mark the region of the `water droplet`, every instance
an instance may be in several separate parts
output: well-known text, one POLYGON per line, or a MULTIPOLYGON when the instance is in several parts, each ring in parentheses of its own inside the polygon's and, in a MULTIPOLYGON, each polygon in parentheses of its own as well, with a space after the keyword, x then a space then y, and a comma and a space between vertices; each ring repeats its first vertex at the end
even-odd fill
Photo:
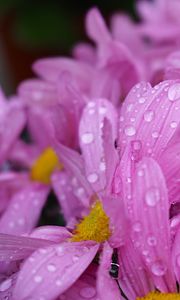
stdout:
POLYGON ((87 178, 87 180, 91 183, 95 183, 98 179, 98 175, 95 173, 91 173, 93 174, 89 174, 87 178))
POLYGON ((142 230, 142 226, 140 222, 137 222, 133 224, 133 231, 136 232, 140 232, 142 230))
POLYGON ((55 283, 57 286, 61 286, 62 284, 62 280, 59 278, 57 278, 55 282, 55 283))
POLYGON ((165 273, 167 268, 166 267, 161 261, 156 261, 158 262, 153 263, 151 267, 151 270, 154 275, 159 276, 163 276, 165 273))
POLYGON ((0 292, 3 292, 7 290, 11 287, 12 283, 12 279, 10 278, 4 281, 0 284, 0 292))
POLYGON ((101 162, 99 166, 100 171, 105 171, 106 170, 106 166, 105 162, 101 162))
POLYGON ((56 253, 59 257, 60 256, 64 255, 64 248, 62 246, 58 246, 57 248, 56 246, 56 253))
POLYGON ((171 128, 176 128, 178 124, 176 123, 178 122, 171 122, 170 124, 171 128))
POLYGON ((155 132, 152 132, 152 137, 154 138, 158 138, 159 137, 159 133, 157 131, 153 131, 155 132))
POLYGON ((155 205, 159 202, 160 198, 160 194, 159 190, 155 187, 150 187, 152 188, 148 188, 150 189, 146 192, 145 199, 147 205, 152 207, 157 206, 155 205))
POLYGON ((168 97, 170 101, 175 101, 179 99, 180 99, 180 83, 177 83, 175 84, 169 88, 168 93, 168 97))
POLYGON ((151 122, 153 120, 154 116, 154 112, 151 110, 147 110, 144 114, 144 120, 147 122, 151 122))
POLYGON ((38 283, 42 282, 43 278, 41 277, 43 276, 37 275, 35 277, 34 275, 34 280, 37 284, 38 283))
POLYGON ((92 107, 91 108, 95 106, 97 104, 95 102, 91 101, 89 102, 88 103, 88 107, 92 107))
POLYGON ((79 256, 78 255, 74 255, 72 258, 73 263, 74 262, 77 262, 79 260, 79 256))
POLYGON ((144 170, 140 169, 140 171, 139 169, 137 173, 138 175, 140 177, 144 176, 144 170))
POLYGON ((101 114, 105 114, 107 112, 107 108, 102 106, 102 107, 99 108, 99 113, 101 114))
POLYGON ((147 242, 149 246, 155 246, 157 243, 156 237, 155 237, 151 235, 151 237, 150 235, 147 239, 147 242))
POLYGON ((126 136, 134 136, 136 132, 136 129, 132 126, 126 126, 124 131, 126 136))
POLYGON ((147 100, 143 97, 142 97, 141 98, 140 97, 138 101, 141 105, 142 104, 147 100))
POLYGON ((90 299, 94 297, 96 295, 96 291, 95 288, 91 287, 85 287, 81 289, 80 292, 80 296, 86 299, 90 299))
POLYGON ((84 133, 81 138, 81 139, 84 144, 88 144, 92 143, 94 139, 94 135, 91 133, 84 133))
POLYGON ((12 228, 15 226, 14 222, 12 221, 9 222, 9 227, 12 228))
POLYGON ((40 250, 39 248, 39 253, 44 254, 48 253, 47 252, 47 250, 43 248, 41 248, 40 250))
POLYGON ((56 266, 53 264, 48 264, 47 266, 47 270, 50 272, 55 272, 56 270, 56 266))

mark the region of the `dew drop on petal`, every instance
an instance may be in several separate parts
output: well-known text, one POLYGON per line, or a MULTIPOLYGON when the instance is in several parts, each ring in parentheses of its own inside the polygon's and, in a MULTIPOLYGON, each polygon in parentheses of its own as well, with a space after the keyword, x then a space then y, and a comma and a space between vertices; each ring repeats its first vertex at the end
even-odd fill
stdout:
POLYGON ((87 180, 91 183, 95 183, 98 179, 98 175, 96 173, 92 173, 87 176, 87 180))
POLYGON ((152 236, 150 236, 147 238, 147 242, 149 246, 155 246, 157 243, 156 237, 152 236))
POLYGON ((79 260, 79 256, 78 255, 74 255, 72 258, 72 260, 74 263, 78 261, 79 260))
POLYGON ((159 137, 159 133, 157 131, 153 131, 155 132, 152 132, 152 137, 154 138, 158 138, 159 137))
POLYGON ((43 276, 37 275, 35 277, 34 275, 34 280, 37 284, 38 283, 42 282, 43 278, 41 277, 43 276))
POLYGON ((170 101, 175 101, 179 99, 180 99, 180 83, 177 83, 175 84, 169 88, 168 93, 168 97, 170 101))
POLYGON ((154 116, 154 112, 151 110, 147 110, 144 114, 144 120, 147 122, 151 122, 153 120, 154 116))
POLYGON ((160 199, 160 194, 159 190, 155 187, 152 187, 148 189, 145 195, 145 201, 148 206, 152 207, 156 206, 157 202, 158 203, 160 199))
POLYGON ((86 299, 90 299, 94 297, 96 295, 96 291, 95 288, 91 287, 85 287, 81 289, 80 292, 80 296, 86 299))
POLYGON ((140 97, 138 100, 139 103, 142 104, 147 100, 143 97, 140 97))
POLYGON ((124 130, 126 136, 134 136, 136 132, 136 129, 132 126, 126 126, 124 130))
POLYGON ((0 292, 3 292, 7 290, 11 287, 12 283, 12 279, 10 278, 4 281, 0 284, 0 292))
POLYGON ((140 222, 137 222, 133 224, 133 231, 136 232, 140 232, 142 230, 142 226, 140 222))
POLYGON ((62 280, 59 278, 57 278, 55 282, 55 283, 57 286, 61 286, 62 284, 62 280))
POLYGON ((158 262, 154 262, 151 267, 151 270, 154 275, 159 276, 163 276, 165 273, 167 269, 165 265, 160 261, 156 261, 158 262))
POLYGON ((100 171, 105 171, 106 170, 106 166, 105 162, 101 162, 99 166, 100 171))
POLYGON ((50 272, 55 272, 56 270, 56 266, 53 264, 48 264, 47 266, 47 270, 50 272))
POLYGON ((175 122, 171 122, 170 125, 171 128, 176 128, 177 126, 177 122, 173 121, 175 122))
POLYGON ((102 107, 99 108, 99 113, 101 114, 105 114, 107 110, 107 108, 102 106, 102 107))
POLYGON ((88 144, 92 143, 94 139, 94 135, 91 133, 84 133, 81 138, 81 139, 84 144, 88 144))

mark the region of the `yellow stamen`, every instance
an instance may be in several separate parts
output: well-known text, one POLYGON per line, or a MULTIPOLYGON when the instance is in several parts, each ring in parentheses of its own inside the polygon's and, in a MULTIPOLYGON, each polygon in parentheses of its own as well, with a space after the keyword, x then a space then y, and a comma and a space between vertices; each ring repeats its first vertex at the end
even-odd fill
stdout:
POLYGON ((138 298, 136 299, 139 300, 180 300, 180 294, 170 293, 162 293, 156 292, 153 292, 149 293, 146 297, 138 298))
POLYGON ((85 217, 83 219, 76 227, 73 234, 71 241, 75 242, 88 240, 92 240, 100 243, 106 241, 110 236, 111 232, 109 228, 109 219, 105 212, 104 211, 103 207, 100 201, 97 201, 93 207, 92 208, 89 214, 85 217))
POLYGON ((49 184, 50 182, 50 178, 52 173, 55 169, 60 170, 63 168, 63 165, 60 163, 56 154, 52 148, 48 147, 42 153, 37 159, 33 165, 31 169, 31 171, 30 176, 32 180, 38 181, 45 184, 49 184))

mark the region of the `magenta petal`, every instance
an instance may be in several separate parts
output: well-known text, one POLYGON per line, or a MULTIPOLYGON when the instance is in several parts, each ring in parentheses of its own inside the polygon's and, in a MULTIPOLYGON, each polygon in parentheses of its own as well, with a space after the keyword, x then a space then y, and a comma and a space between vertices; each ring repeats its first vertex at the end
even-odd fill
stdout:
MULTIPOLYGON (((78 185, 82 187, 86 191, 87 195, 92 196, 93 192, 92 188, 90 184, 87 180, 85 176, 84 164, 82 156, 77 152, 59 143, 55 143, 54 147, 58 156, 60 160, 63 164, 66 169, 71 175, 77 179, 78 183, 78 185)), ((89 198, 87 198, 86 200, 86 204, 84 201, 84 205, 88 206, 89 204, 89 198)))
MULTIPOLYGON (((88 103, 83 112, 82 117, 80 123, 79 131, 80 143, 85 164, 86 173, 87 179, 92 186, 95 192, 103 190, 106 184, 106 166, 105 155, 103 147, 108 141, 102 139, 103 131, 104 121, 106 117, 110 124, 112 130, 111 143, 115 142, 117 131, 117 113, 114 107, 110 102, 105 99, 98 98, 100 99, 94 99, 94 102, 92 101, 88 103)), ((106 136, 103 137, 107 138, 106 136)))
POLYGON ((169 200, 169 202, 173 204, 173 203, 180 202, 180 187, 179 183, 180 173, 180 142, 170 146, 163 152, 161 157, 160 158, 159 163, 164 173, 168 190, 169 200))
POLYGON ((180 83, 177 81, 164 81, 152 88, 146 83, 137 84, 130 92, 122 106, 120 120, 119 142, 123 148, 126 143, 135 140, 139 140, 143 143, 142 149, 144 155, 154 155, 155 157, 159 157, 173 137, 180 121, 179 117, 180 97, 180 83))
POLYGON ((19 191, 14 194, 6 210, 0 220, 0 232, 4 233, 19 234, 30 233, 37 223, 43 206, 46 200, 49 191, 49 187, 41 184, 36 183, 32 183, 27 185, 19 191))
POLYGON ((95 42, 107 43, 110 39, 110 33, 109 33, 105 23, 101 14, 97 8, 92 8, 88 13, 86 17, 86 29, 87 33, 91 39, 92 38, 95 42))
POLYGON ((95 265, 90 265, 90 266, 76 282, 63 294, 57 299, 60 300, 66 299, 71 300, 82 300, 86 299, 97 300, 99 299, 97 292, 96 283, 96 268, 93 266, 95 265))
POLYGON ((16 286, 13 295, 15 299, 23 300, 29 297, 33 298, 37 298, 44 297, 48 300, 51 300, 57 297, 68 289, 80 276, 92 261, 100 245, 96 244, 87 242, 77 243, 72 243, 68 242, 52 247, 46 248, 46 251, 37 251, 25 262, 20 271, 16 286), (22 290, 22 286, 26 286, 26 288, 22 290))
POLYGON ((85 204, 87 207, 87 202, 89 198, 89 196, 86 192, 84 188, 82 186, 78 185, 78 182, 76 178, 71 176, 66 172, 64 171, 60 171, 62 172, 56 172, 52 175, 51 180, 52 186, 54 191, 57 196, 58 200, 60 204, 61 210, 66 221, 68 222, 75 218, 80 219, 82 216, 82 212, 85 204))
POLYGON ((0 233, 0 261, 4 262, 20 260, 24 259, 37 249, 40 248, 49 246, 53 244, 54 244, 54 242, 49 240, 43 239, 25 237, 21 237, 13 235, 3 234, 0 233))
POLYGON ((119 275, 119 283, 123 291, 128 298, 129 299, 135 300, 138 296, 142 297, 146 295, 151 291, 154 290, 153 281, 152 283, 152 278, 145 265, 141 256, 137 250, 134 246, 130 239, 129 239, 125 245, 123 247, 119 248, 118 255, 119 253, 119 262, 120 266, 119 275))
POLYGON ((176 276, 178 282, 180 282, 180 224, 176 233, 175 238, 172 249, 172 255, 173 265, 176 276))
POLYGON ((171 53, 168 57, 165 63, 166 64, 165 69, 165 79, 179 79, 180 77, 180 51, 176 51, 176 52, 171 53))
POLYGON ((144 259, 145 263, 152 275, 157 288, 164 292, 175 290, 175 280, 172 271, 172 267, 170 259, 170 235, 169 212, 169 204, 165 180, 162 172, 158 164, 152 158, 145 158, 137 164, 134 175, 135 177, 133 184, 134 193, 133 198, 133 232, 135 236, 133 238, 138 244, 139 249, 144 259))
POLYGON ((43 226, 35 229, 30 236, 35 238, 48 240, 50 241, 57 242, 59 243, 64 241, 72 237, 71 233, 64 227, 58 226, 43 226))
POLYGON ((108 300, 111 299, 116 300, 123 299, 123 296, 122 298, 121 293, 117 283, 110 275, 109 272, 111 265, 113 249, 110 247, 108 243, 105 243, 104 246, 103 251, 100 262, 100 265, 98 269, 97 280, 97 288, 100 299, 108 300))

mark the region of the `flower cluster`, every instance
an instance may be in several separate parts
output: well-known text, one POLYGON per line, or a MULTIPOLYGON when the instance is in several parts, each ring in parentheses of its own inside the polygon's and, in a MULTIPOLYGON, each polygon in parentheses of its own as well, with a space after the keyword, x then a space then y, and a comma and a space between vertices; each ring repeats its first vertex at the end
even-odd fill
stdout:
POLYGON ((33 67, 38 78, 24 81, 18 88, 17 94, 6 101, 2 91, 0 95, 0 277, 0 299, 17 300, 101 300, 118 299, 176 300, 180 299, 178 292, 180 279, 180 77, 180 19, 180 0, 164 0, 148 1, 137 1, 137 8, 142 22, 135 23, 125 14, 115 14, 111 20, 111 30, 108 29, 98 9, 94 8, 89 11, 86 17, 86 32, 95 45, 81 43, 75 46, 72 58, 51 58, 38 60, 33 67), (49 194, 52 189, 56 197, 67 226, 38 226, 39 219, 49 194), (28 141, 21 137, 24 129, 28 132, 28 141))

